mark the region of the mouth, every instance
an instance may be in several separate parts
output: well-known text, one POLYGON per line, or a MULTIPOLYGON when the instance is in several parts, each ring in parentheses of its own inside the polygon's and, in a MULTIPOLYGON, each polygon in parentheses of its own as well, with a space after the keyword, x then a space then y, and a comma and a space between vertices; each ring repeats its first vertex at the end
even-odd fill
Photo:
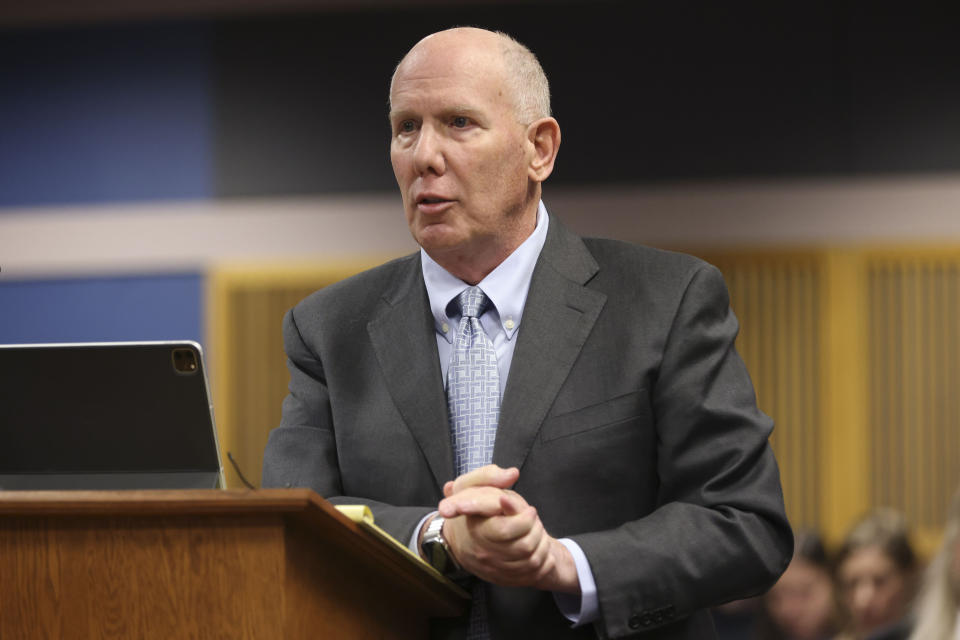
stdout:
POLYGON ((452 200, 445 198, 437 196, 421 196, 417 198, 416 203, 419 205, 425 204, 428 205, 433 205, 445 203, 452 202, 452 200))
POLYGON ((426 194, 418 196, 415 201, 418 209, 423 213, 434 214, 440 213, 444 211, 456 201, 454 200, 433 194, 426 194))

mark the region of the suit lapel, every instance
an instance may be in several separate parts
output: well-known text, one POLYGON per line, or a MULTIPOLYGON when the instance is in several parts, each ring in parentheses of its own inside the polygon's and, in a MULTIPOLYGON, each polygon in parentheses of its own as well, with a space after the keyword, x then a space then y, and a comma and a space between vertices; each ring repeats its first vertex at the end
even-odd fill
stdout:
POLYGON ((418 257, 410 260, 398 276, 395 286, 383 296, 385 303, 380 313, 368 323, 367 328, 375 353, 382 370, 387 388, 396 406, 421 448, 439 487, 446 481, 453 478, 453 460, 446 405, 434 330, 434 321, 430 311, 418 257))
POLYGON ((583 286, 600 269, 581 239, 561 226, 556 218, 551 216, 547 239, 533 274, 503 400, 492 461, 502 467, 522 466, 542 423, 579 354, 606 300, 606 295, 583 286))

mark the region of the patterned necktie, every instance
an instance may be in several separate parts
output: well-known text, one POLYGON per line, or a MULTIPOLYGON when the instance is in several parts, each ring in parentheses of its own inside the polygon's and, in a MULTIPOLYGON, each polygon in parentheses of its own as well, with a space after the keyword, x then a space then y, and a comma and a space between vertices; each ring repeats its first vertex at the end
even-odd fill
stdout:
MULTIPOLYGON (((458 297, 457 302, 461 310, 461 319, 454 342, 452 358, 449 365, 447 391, 452 440, 457 476, 491 463, 500 407, 500 388, 496 354, 492 343, 480 324, 479 318, 489 305, 489 299, 477 286, 466 288, 458 297)), ((480 640, 489 638, 484 582, 476 581, 472 590, 472 600, 467 640, 480 640)))
POLYGON ((447 395, 457 476, 491 463, 500 405, 499 374, 494 346, 480 324, 479 318, 490 304, 484 292, 475 286, 464 290, 457 299, 462 315, 454 342, 452 356, 448 370, 447 395))

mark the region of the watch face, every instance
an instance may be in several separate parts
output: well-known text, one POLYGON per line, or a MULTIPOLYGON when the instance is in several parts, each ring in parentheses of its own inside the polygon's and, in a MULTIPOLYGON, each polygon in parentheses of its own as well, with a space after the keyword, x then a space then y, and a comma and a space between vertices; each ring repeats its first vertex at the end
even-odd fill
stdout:
POLYGON ((449 559, 443 546, 438 539, 430 541, 424 541, 423 546, 424 552, 426 556, 427 563, 442 573, 443 573, 449 563, 449 559))
POLYGON ((443 573, 451 567, 451 559, 442 535, 443 518, 438 516, 429 524, 423 538, 422 546, 426 560, 428 563, 440 572, 443 573))
POLYGON ((456 561, 442 534, 444 519, 440 516, 436 516, 427 527, 421 543, 422 553, 427 563, 442 574, 453 579, 464 572, 456 561))

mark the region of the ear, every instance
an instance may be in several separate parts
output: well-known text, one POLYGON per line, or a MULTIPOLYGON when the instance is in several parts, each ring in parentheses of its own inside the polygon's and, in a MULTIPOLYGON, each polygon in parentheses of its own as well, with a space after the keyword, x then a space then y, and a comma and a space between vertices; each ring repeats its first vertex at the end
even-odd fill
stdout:
POLYGON ((558 122, 552 116, 534 121, 527 127, 527 141, 533 151, 528 169, 528 175, 531 180, 538 183, 545 181, 552 172, 561 140, 561 134, 558 122))

